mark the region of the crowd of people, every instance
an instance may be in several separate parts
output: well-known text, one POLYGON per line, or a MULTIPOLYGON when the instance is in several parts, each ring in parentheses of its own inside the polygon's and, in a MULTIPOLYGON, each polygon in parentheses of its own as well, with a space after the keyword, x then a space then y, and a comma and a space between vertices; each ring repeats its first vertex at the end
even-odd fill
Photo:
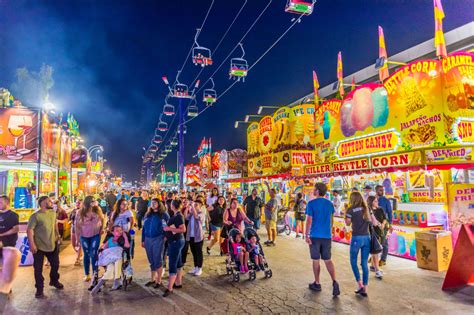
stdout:
MULTIPOLYGON (((32 253, 36 292, 35 297, 44 298, 44 285, 43 270, 45 257, 50 270, 49 285, 60 290, 64 288, 59 275, 59 250, 68 220, 71 227, 71 244, 76 254, 75 264, 84 268, 84 281, 90 283, 88 289, 93 294, 100 292, 106 281, 113 281, 112 290, 117 290, 123 285, 124 263, 132 275, 131 262, 136 251, 135 240, 136 233, 141 233, 141 246, 146 253, 150 267, 150 279, 144 286, 164 289, 164 297, 172 294, 173 290, 183 287, 183 267, 186 263, 189 249, 193 257, 190 275, 202 276, 204 257, 203 248, 207 237, 206 254, 210 255, 216 243, 222 255, 221 245, 225 230, 231 227, 243 233, 245 227, 260 228, 260 219, 263 213, 267 235, 266 246, 275 246, 277 233, 277 213, 282 206, 275 189, 269 191, 269 199, 266 203, 254 188, 241 204, 229 191, 222 196, 216 187, 207 194, 202 191, 127 191, 102 193, 76 198, 73 211, 68 215, 63 208, 67 200, 44 195, 38 199, 39 209, 31 215, 27 228, 29 248, 32 253), (167 267, 169 276, 166 288, 162 280, 167 267), (105 272, 99 277, 101 266, 105 268, 105 272)), ((334 214, 344 214, 347 226, 352 228, 352 238, 350 246, 350 263, 358 286, 356 293, 366 297, 368 290, 369 267, 380 280, 383 276, 382 266, 386 263, 388 249, 387 236, 391 229, 390 225, 392 214, 390 203, 384 196, 383 187, 378 185, 373 192, 365 191, 365 197, 354 188, 349 197, 349 201, 341 212, 341 199, 335 190, 331 202, 327 197, 327 186, 322 183, 316 183, 313 200, 306 202, 302 193, 296 194, 294 205, 297 238, 301 237, 308 243, 313 264, 314 280, 309 286, 310 290, 321 291, 320 276, 320 259, 324 262, 333 282, 333 296, 340 295, 334 264, 331 259, 332 222, 334 214), (357 263, 360 251, 361 256, 362 278, 357 263)), ((5 248, 14 247, 18 236, 18 214, 8 209, 9 201, 7 196, 0 196, 0 240, 5 248)), ((248 257, 242 254, 240 271, 244 273, 249 270, 245 266, 248 257)))

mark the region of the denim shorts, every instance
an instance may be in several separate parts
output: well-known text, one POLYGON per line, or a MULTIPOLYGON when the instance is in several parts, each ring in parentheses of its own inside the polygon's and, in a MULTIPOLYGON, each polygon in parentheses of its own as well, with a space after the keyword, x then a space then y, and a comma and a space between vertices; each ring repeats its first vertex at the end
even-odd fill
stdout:
POLYGON ((219 230, 223 227, 216 226, 211 223, 209 223, 210 228, 212 232, 214 232, 219 230))

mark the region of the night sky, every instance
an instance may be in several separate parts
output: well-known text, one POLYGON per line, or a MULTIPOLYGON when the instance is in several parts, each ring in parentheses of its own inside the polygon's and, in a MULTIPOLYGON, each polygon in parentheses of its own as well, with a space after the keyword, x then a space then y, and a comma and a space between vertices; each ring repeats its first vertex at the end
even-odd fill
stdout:
MULTIPOLYGON (((161 112, 167 90, 160 77, 166 74, 171 81, 181 66, 193 41, 195 30, 201 25, 211 0, 158 0, 44 1, 0 0, 0 86, 9 87, 15 80, 15 70, 21 66, 37 72, 43 63, 53 66, 55 84, 50 92, 50 99, 62 112, 71 112, 76 116, 87 145, 104 144, 105 156, 114 172, 126 175, 127 180, 138 179, 141 163, 142 147, 149 144, 161 112)), ((337 51, 342 51, 345 76, 374 63, 378 53, 377 24, 384 28, 388 55, 394 54, 431 38, 434 32, 433 0, 375 0, 371 1, 319 0, 313 14, 294 27, 248 75, 245 83, 238 83, 213 107, 189 123, 186 141, 186 162, 190 164, 202 137, 212 137, 213 149, 246 148, 245 126, 234 129, 234 121, 243 119, 246 114, 255 114, 259 105, 282 106, 312 91, 312 69, 316 70, 322 87, 336 80, 337 51)), ((284 12, 285 0, 272 0, 268 9, 244 41, 247 61, 251 64, 290 26, 293 15, 284 12)), ((215 65, 205 69, 199 77, 204 82, 234 47, 268 2, 264 0, 249 0, 237 21, 214 55, 215 65)), ((200 46, 215 47, 245 0, 216 0, 199 40, 200 46)), ((472 21, 474 14, 474 0, 443 0, 446 17, 443 24, 445 32, 472 21)), ((228 60, 214 76, 217 91, 223 91, 233 82, 228 79, 228 60)), ((188 61, 180 78, 183 83, 190 83, 201 69, 188 61)), ((176 170, 176 153, 171 153, 166 161, 167 170, 176 170)), ((238 49, 233 55, 241 55, 238 49)))

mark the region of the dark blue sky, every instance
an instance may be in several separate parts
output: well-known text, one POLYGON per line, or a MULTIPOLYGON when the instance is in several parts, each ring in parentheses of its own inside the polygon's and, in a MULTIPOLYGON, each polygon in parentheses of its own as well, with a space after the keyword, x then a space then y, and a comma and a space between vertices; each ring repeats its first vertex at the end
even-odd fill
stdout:
MULTIPOLYGON (((37 71, 43 63, 53 65, 55 84, 50 93, 52 101, 64 112, 72 112, 77 118, 88 145, 99 143, 105 146, 107 159, 114 172, 126 174, 128 179, 138 179, 141 162, 141 148, 149 143, 163 105, 166 88, 160 79, 163 74, 172 79, 181 66, 193 40, 195 30, 202 22, 211 0, 156 0, 46 1, 0 0, 0 86, 10 86, 15 80, 15 68, 23 67, 37 71)), ((311 70, 316 69, 322 87, 335 80, 337 52, 342 50, 345 76, 373 63, 378 54, 377 25, 383 25, 389 56, 433 37, 433 0, 375 0, 371 1, 319 0, 315 7, 314 13, 295 26, 279 44, 250 72, 245 83, 239 83, 214 106, 189 124, 186 140, 186 162, 191 162, 202 136, 212 137, 214 149, 246 147, 245 128, 233 129, 233 122, 257 111, 259 105, 284 105, 312 91, 311 70)), ((246 59, 252 64, 289 26, 292 15, 284 12, 285 0, 273 0, 269 8, 245 40, 246 59)), ((199 40, 200 45, 214 48, 245 0, 216 0, 199 40)), ((249 0, 241 15, 214 56, 216 65, 220 64, 269 1, 263 0, 249 0)), ((472 21, 474 14, 474 2, 470 0, 443 0, 446 15, 443 28, 447 31, 472 21)), ((217 92, 225 90, 232 81, 228 81, 228 61, 214 77, 217 92)), ((185 82, 192 81, 200 69, 188 62, 180 79, 185 82)), ((176 154, 172 153, 165 162, 169 169, 176 169, 176 154)), ((201 80, 206 80, 217 66, 202 71, 201 80)))

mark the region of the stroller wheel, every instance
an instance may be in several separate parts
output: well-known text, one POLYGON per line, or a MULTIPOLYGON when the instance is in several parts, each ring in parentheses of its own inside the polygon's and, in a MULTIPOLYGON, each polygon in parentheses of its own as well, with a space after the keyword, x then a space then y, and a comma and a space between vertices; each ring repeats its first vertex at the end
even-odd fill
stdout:
POLYGON ((240 280, 240 275, 239 273, 235 273, 233 276, 233 281, 235 282, 239 282, 240 280))
POLYGON ((267 278, 271 278, 272 276, 272 270, 271 269, 267 269, 269 270, 265 271, 265 277, 267 278))
POLYGON ((231 275, 233 272, 232 268, 226 267, 226 269, 227 275, 231 275))
POLYGON ((291 233, 291 229, 289 225, 285 225, 285 231, 284 229, 285 234, 289 236, 291 233))
POLYGON ((249 272, 249 280, 252 281, 256 279, 256 272, 253 270, 249 272))

